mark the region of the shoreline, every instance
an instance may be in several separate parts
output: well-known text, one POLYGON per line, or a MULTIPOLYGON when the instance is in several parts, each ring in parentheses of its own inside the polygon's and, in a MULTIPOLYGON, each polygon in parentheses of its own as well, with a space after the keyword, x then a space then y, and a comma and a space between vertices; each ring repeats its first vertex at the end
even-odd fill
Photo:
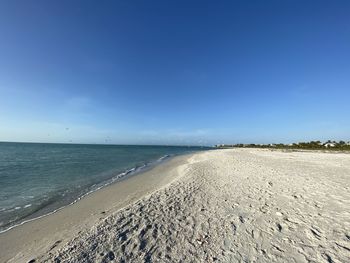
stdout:
MULTIPOLYGON (((141 166, 128 169, 106 180, 94 185, 90 186, 91 188, 98 184, 97 188, 89 190, 71 201, 50 211, 46 213, 40 213, 41 211, 37 211, 30 215, 26 216, 24 220, 17 223, 11 225, 4 229, 0 230, 0 235, 17 227, 23 225, 27 223, 44 217, 49 216, 61 210, 78 202, 82 199, 89 195, 106 187, 115 183, 118 183, 124 180, 126 180, 133 176, 136 176, 140 174, 148 171, 152 169, 158 165, 161 165, 166 162, 171 160, 171 159, 182 155, 169 156, 171 155, 165 155, 154 161, 148 162, 141 166), (37 216, 32 216, 36 214, 40 214, 37 216)), ((40 210, 45 210, 46 206, 44 208, 40 210)))
POLYGON ((55 210, 51 212, 15 225, 4 231, 0 232, 0 262, 16 262, 17 260, 24 261, 30 261, 32 256, 38 255, 47 249, 49 245, 42 244, 37 249, 30 244, 33 240, 41 242, 44 238, 48 243, 52 239, 61 240, 60 243, 74 236, 74 233, 80 232, 75 229, 69 233, 73 228, 78 228, 81 230, 87 227, 91 227, 101 216, 106 216, 148 194, 175 180, 177 175, 175 171, 188 157, 196 153, 187 153, 166 158, 162 157, 143 170, 132 172, 123 177, 82 196, 71 203, 55 210), (113 195, 114 202, 109 201, 100 208, 97 202, 113 195), (57 229, 44 234, 41 229, 47 229, 49 225, 57 229), (89 215, 89 220, 80 220, 82 209, 84 214, 89 215), (23 236, 27 237, 23 241, 23 236), (141 184, 144 188, 140 189, 141 184), (63 234, 58 233, 61 230, 63 234))

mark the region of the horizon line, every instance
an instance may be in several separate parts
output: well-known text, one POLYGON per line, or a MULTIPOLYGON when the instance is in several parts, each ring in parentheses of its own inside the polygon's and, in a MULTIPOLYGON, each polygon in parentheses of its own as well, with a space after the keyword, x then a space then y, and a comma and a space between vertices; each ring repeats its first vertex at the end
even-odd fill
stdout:
POLYGON ((44 142, 36 141, 38 142, 24 141, 1 141, 0 139, 0 143, 18 143, 37 144, 57 144, 76 145, 97 145, 116 146, 154 146, 173 147, 206 147, 211 148, 215 146, 216 145, 186 145, 162 144, 126 144, 118 143, 120 144, 106 143, 85 143, 65 142, 44 142))

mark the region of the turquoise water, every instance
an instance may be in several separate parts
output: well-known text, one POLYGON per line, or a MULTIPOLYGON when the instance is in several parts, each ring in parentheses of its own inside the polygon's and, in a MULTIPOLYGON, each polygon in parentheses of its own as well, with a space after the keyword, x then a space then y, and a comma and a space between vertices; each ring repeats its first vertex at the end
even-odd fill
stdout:
POLYGON ((84 145, 62 144, 16 143, 1 142, 0 148, 0 231, 3 231, 16 224, 49 213, 74 201, 86 194, 96 190, 108 184, 122 179, 172 156, 202 150, 208 148, 192 147, 162 146, 132 146, 110 145, 84 145))

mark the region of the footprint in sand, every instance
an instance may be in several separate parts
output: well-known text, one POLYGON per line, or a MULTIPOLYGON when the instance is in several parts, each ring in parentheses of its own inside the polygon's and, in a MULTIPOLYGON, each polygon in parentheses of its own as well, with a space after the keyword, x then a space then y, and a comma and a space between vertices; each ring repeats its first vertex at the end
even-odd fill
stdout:
POLYGON ((277 230, 280 232, 282 232, 283 227, 282 226, 280 223, 276 223, 277 230))
POLYGON ((245 223, 245 218, 244 220, 243 215, 242 217, 240 214, 239 219, 241 223, 245 223))

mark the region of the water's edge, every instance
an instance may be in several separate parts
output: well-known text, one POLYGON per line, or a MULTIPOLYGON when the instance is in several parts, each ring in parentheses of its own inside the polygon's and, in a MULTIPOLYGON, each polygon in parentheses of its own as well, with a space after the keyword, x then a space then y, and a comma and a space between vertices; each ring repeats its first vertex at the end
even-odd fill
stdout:
MULTIPOLYGON (((170 155, 165 155, 154 161, 144 163, 143 165, 138 167, 134 167, 116 175, 109 179, 101 182, 96 188, 94 188, 79 196, 72 201, 64 205, 60 206, 49 212, 44 213, 40 215, 40 210, 46 210, 43 208, 36 212, 31 215, 29 215, 22 219, 14 223, 4 227, 4 229, 0 230, 0 234, 4 233, 10 230, 22 225, 39 219, 53 214, 65 208, 74 204, 83 198, 95 192, 112 184, 117 183, 150 170, 151 169, 168 161, 177 156, 185 155, 190 154, 196 151, 185 152, 185 153, 170 155), (30 217, 35 214, 39 214, 38 216, 30 217)), ((96 184, 92 186, 93 188, 96 184)))

